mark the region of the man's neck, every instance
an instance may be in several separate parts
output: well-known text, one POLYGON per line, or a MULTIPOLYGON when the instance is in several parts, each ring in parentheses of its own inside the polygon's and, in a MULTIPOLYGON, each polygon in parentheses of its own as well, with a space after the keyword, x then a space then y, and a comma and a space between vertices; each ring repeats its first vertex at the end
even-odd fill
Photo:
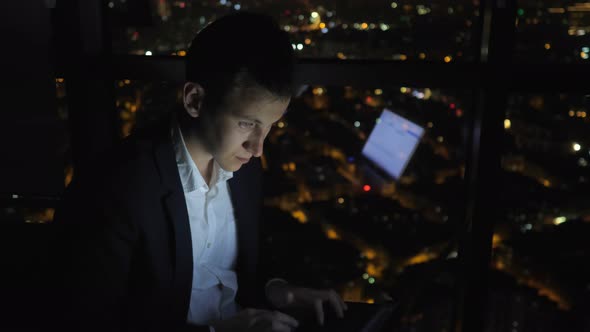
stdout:
POLYGON ((198 169, 201 175, 207 184, 210 185, 211 178, 213 173, 213 156, 207 152, 204 146, 201 142, 198 137, 186 135, 185 136, 183 132, 183 138, 185 142, 186 147, 190 155, 198 169))

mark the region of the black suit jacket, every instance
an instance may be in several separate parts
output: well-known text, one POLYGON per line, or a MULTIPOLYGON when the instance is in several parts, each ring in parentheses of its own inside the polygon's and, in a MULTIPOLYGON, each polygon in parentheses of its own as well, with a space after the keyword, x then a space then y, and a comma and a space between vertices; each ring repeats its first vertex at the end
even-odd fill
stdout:
MULTIPOLYGON (((66 191, 62 206, 56 210, 55 225, 59 228, 58 273, 56 301, 59 305, 58 323, 62 327, 70 327, 77 330, 126 331, 208 331, 207 327, 188 326, 186 322, 191 292, 193 261, 188 214, 171 138, 169 121, 164 121, 161 125, 133 134, 75 179, 66 191)), ((235 214, 238 238, 238 285, 237 302, 243 306, 259 306, 264 303, 263 278, 257 278, 256 271, 258 259, 258 223, 261 200, 261 163, 256 159, 245 165, 228 181, 235 214)))

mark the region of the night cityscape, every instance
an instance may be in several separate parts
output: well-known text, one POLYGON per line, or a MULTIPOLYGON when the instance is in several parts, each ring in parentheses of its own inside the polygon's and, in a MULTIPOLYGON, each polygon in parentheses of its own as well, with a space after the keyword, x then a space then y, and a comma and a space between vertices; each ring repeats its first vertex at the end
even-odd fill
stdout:
MULTIPOLYGON (((445 89, 421 86, 332 86, 308 85, 292 100, 287 113, 269 133, 261 160, 264 171, 263 260, 261 267, 267 274, 282 277, 294 283, 321 288, 335 288, 345 301, 376 303, 388 296, 400 300, 400 312, 388 323, 386 331, 452 331, 457 308, 456 292, 462 281, 458 264, 459 237, 465 217, 465 169, 467 154, 467 116, 475 110, 475 95, 470 89, 445 89), (360 152, 385 107, 421 126, 425 132, 402 177, 394 181, 366 163, 360 152)), ((501 195, 494 226, 485 331, 590 331, 590 267, 583 263, 590 255, 586 237, 590 232, 590 175, 589 94, 556 91, 549 93, 512 93, 504 114, 501 148, 501 195)), ((346 1, 326 0, 252 1, 206 0, 201 1, 151 0, 135 23, 129 23, 130 11, 136 10, 137 1, 106 0, 113 53, 149 56, 185 56, 193 34, 221 15, 234 11, 249 10, 272 14, 290 35, 297 54, 301 58, 370 59, 416 62, 471 62, 476 59, 480 1, 346 1)), ((590 3, 563 1, 544 2, 518 0, 514 63, 585 63, 590 56, 590 3)), ((174 109, 183 97, 180 83, 119 79, 114 82, 118 134, 121 139, 130 135, 135 128, 149 125, 174 109)), ((1 219, 11 223, 52 223, 54 209, 9 207, 2 210, 1 219)), ((68 122, 67 78, 56 77, 57 118, 68 122)), ((64 162, 64 186, 69 184, 73 175, 70 143, 65 137, 59 152, 64 162)))

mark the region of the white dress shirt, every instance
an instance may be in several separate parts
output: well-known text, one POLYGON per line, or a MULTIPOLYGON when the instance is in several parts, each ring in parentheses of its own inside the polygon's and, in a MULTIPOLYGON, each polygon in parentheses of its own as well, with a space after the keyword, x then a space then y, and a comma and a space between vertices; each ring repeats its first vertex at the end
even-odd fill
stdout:
POLYGON ((238 287, 235 267, 237 256, 237 239, 235 219, 227 181, 233 177, 233 173, 224 170, 214 161, 212 176, 209 185, 204 180, 186 147, 180 128, 175 124, 173 131, 173 140, 177 164, 185 196, 189 218, 192 243, 193 261, 193 274, 191 294, 187 322, 202 325, 206 325, 213 320, 228 318, 237 312, 237 306, 235 300, 238 287))

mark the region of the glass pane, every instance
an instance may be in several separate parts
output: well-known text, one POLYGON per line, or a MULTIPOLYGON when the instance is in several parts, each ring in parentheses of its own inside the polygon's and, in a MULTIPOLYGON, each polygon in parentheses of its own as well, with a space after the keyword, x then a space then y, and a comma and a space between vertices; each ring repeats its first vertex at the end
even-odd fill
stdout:
POLYGON ((30 208, 10 207, 8 208, 2 208, 0 211, 0 220, 3 225, 17 225, 25 223, 26 224, 43 224, 50 223, 53 221, 55 209, 51 208, 30 208))
MULTIPOLYGON (((469 91, 447 91, 425 88, 397 87, 374 87, 370 89, 346 86, 310 86, 298 97, 293 99, 286 114, 268 136, 262 161, 265 173, 262 246, 265 260, 259 265, 270 275, 283 276, 293 283, 315 287, 333 287, 348 301, 378 302, 388 294, 402 301, 404 316, 397 326, 400 331, 426 331, 450 329, 456 285, 456 242, 464 212, 463 189, 464 159, 464 117, 472 102, 469 91), (402 177, 396 182, 361 157, 361 150, 385 107, 423 127, 425 132, 402 177)), ((178 86, 158 82, 122 81, 116 83, 117 99, 122 111, 133 115, 121 127, 137 125, 164 110, 171 110, 176 104, 180 90, 178 86), (128 111, 137 105, 136 112, 128 111)))
POLYGON ((155 121, 159 120, 165 114, 172 111, 175 106, 181 101, 182 95, 182 84, 178 84, 165 82, 148 82, 124 79, 115 81, 115 99, 118 116, 119 126, 119 136, 122 138, 130 135, 134 128, 148 126, 155 121))
POLYGON ((479 20, 479 0, 435 1, 420 3, 404 0, 356 2, 322 0, 312 3, 292 0, 286 1, 252 1, 248 0, 232 1, 228 0, 210 1, 147 0, 140 1, 111 0, 108 4, 113 43, 113 52, 118 53, 148 55, 184 55, 195 33, 216 18, 238 10, 263 12, 274 16, 282 27, 291 34, 293 46, 301 57, 318 58, 410 60, 439 62, 470 61, 474 60, 474 30, 479 20))
POLYGON ((590 155, 588 101, 584 95, 552 93, 544 94, 512 95, 510 99, 504 122, 505 134, 502 162, 503 174, 501 202, 500 206, 504 207, 502 217, 497 223, 494 234, 493 266, 489 331, 498 331, 516 328, 520 331, 533 330, 558 330, 567 329, 580 331, 589 326, 587 311, 590 270, 584 263, 590 256, 587 244, 587 235, 590 231, 590 214, 588 208, 590 181, 588 170, 590 155))
MULTIPOLYGON (((72 158, 71 143, 71 137, 68 131, 64 132, 59 151, 62 157, 64 167, 63 174, 64 188, 68 186, 72 180, 74 171, 72 158)), ((58 118, 63 122, 64 127, 67 127, 67 123, 69 120, 69 116, 67 99, 66 88, 66 80, 63 78, 56 78, 56 87, 57 109, 58 118)))
MULTIPOLYGON (((425 88, 395 87, 374 87, 370 89, 347 86, 312 86, 291 103, 289 112, 270 134, 265 149, 265 246, 271 275, 284 275, 294 282, 319 287, 335 287, 347 301, 378 302, 387 294, 402 301, 404 313, 398 327, 401 331, 431 331, 433 326, 439 329, 450 328, 456 277, 452 271, 457 253, 454 237, 460 229, 464 206, 462 198, 464 161, 463 131, 465 108, 470 105, 469 94, 425 88), (366 161, 361 152, 371 133, 383 121, 380 116, 384 107, 424 128, 425 133, 401 178, 394 180, 366 161)), ((388 141, 386 145, 397 145, 398 141, 388 141)))
POLYGON ((516 30, 515 59, 522 62, 553 63, 586 63, 590 53, 590 41, 587 34, 590 34, 590 8, 588 4, 576 1, 563 1, 546 3, 541 1, 527 0, 519 0, 518 5, 516 30))
MULTIPOLYGON (((40 99, 35 101, 23 108, 7 106, 3 120, 0 124, 0 144, 3 154, 0 176, 0 197, 11 200, 13 195, 30 197, 35 196, 57 197, 63 190, 63 173, 69 158, 70 141, 67 125, 67 111, 65 91, 65 81, 61 78, 57 78, 53 83, 53 79, 44 80, 42 86, 36 82, 33 86, 40 89, 40 99), (54 83, 56 90, 52 91, 54 83)), ((11 100, 16 97, 30 98, 29 91, 22 82, 15 82, 9 89, 7 105, 12 105, 11 100)))

